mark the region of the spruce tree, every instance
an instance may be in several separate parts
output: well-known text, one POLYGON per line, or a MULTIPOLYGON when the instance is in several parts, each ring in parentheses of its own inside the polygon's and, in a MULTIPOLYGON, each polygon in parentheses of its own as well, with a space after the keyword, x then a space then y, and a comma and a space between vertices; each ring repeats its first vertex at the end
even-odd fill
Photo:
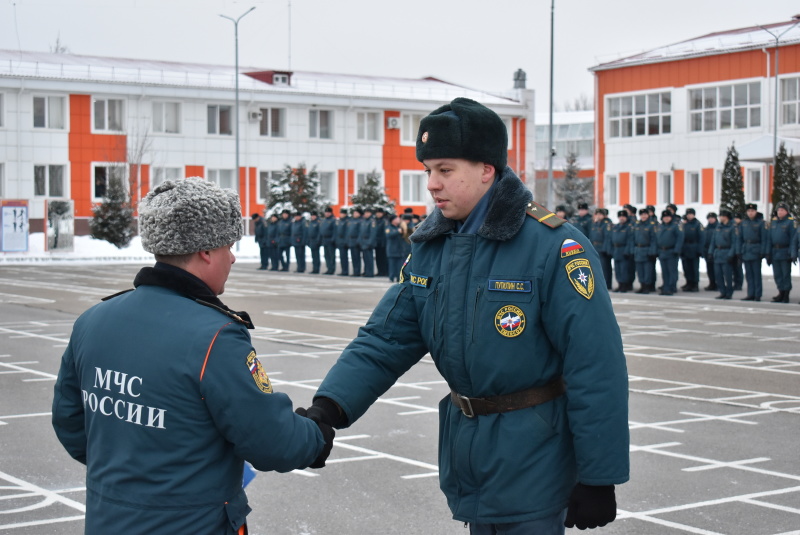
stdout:
POLYGON ((786 153, 785 145, 782 141, 780 145, 776 160, 774 180, 773 188, 771 196, 771 202, 773 206, 779 202, 785 202, 789 205, 790 213, 796 217, 799 215, 800 203, 800 184, 798 181, 798 172, 792 155, 786 153))
POLYGON ((319 190, 319 175, 314 167, 309 171, 303 162, 294 167, 287 164, 280 177, 271 187, 268 208, 269 213, 276 213, 285 209, 295 211, 300 213, 314 211, 320 212, 323 200, 319 190))
POLYGON ((567 211, 567 217, 571 217, 577 209, 578 203, 585 202, 590 205, 594 204, 594 188, 593 179, 583 178, 579 177, 580 166, 578 164, 578 157, 576 153, 572 152, 566 154, 564 172, 565 174, 564 179, 557 182, 556 187, 558 196, 562 199, 567 211))
POLYGON ((105 240, 120 249, 128 246, 134 235, 134 211, 121 174, 112 172, 110 176, 107 191, 100 204, 93 208, 93 218, 89 221, 92 238, 105 240))
POLYGON ((728 150, 724 168, 722 173, 721 188, 720 210, 728 209, 734 214, 739 213, 744 214, 745 203, 743 179, 737 152, 733 144, 728 150))
POLYGON ((351 196, 351 202, 354 206, 365 207, 370 207, 374 209, 381 208, 388 213, 393 213, 395 204, 386 194, 380 182, 380 175, 375 169, 366 175, 365 183, 359 187, 358 192, 351 196))

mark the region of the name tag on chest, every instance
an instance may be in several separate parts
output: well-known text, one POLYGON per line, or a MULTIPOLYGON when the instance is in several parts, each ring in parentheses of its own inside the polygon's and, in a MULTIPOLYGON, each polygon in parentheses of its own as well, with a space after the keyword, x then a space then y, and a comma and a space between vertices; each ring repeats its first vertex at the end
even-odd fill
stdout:
POLYGON ((531 281, 494 280, 489 279, 487 289, 490 291, 510 292, 529 293, 532 291, 531 281))

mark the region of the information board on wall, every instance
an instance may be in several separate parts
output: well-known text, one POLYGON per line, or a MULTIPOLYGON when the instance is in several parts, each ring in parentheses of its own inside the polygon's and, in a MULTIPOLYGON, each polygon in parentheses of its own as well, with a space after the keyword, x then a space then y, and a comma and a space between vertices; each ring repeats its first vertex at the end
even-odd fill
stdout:
POLYGON ((0 235, 0 251, 5 252, 28 252, 29 224, 29 212, 27 200, 0 200, 0 224, 2 228, 2 232, 0 235))

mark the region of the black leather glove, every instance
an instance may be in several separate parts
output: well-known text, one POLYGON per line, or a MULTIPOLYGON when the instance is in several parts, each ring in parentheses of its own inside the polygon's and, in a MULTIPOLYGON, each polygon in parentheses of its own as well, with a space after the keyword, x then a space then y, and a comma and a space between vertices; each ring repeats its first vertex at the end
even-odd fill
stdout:
POLYGON ((307 409, 309 419, 322 422, 332 427, 341 427, 346 424, 346 417, 338 404, 328 398, 322 397, 318 397, 313 400, 312 406, 307 409))
POLYGON ((581 530, 602 527, 616 519, 616 510, 615 489, 613 485, 601 486, 591 486, 577 483, 570 497, 564 525, 569 528, 576 527, 581 530))
POLYGON ((300 407, 295 410, 298 415, 309 418, 317 424, 322 434, 325 441, 325 444, 321 452, 318 456, 309 466, 311 468, 317 469, 325 467, 325 460, 329 457, 332 449, 335 432, 332 426, 314 418, 309 413, 310 407, 308 411, 304 408, 300 407))

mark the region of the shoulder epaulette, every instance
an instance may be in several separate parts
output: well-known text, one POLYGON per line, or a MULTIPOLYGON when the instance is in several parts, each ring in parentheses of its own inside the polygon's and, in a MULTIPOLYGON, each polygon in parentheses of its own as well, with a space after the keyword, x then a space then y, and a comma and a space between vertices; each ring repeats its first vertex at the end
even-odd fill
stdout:
POLYGON ((195 302, 218 311, 232 319, 244 325, 249 329, 253 329, 255 328, 248 313, 243 311, 239 312, 235 312, 218 306, 212 303, 199 299, 195 299, 195 302))
POLYGON ((116 297, 134 290, 134 288, 130 288, 130 289, 123 290, 119 292, 113 294, 102 298, 101 301, 107 301, 116 297))
POLYGON ((532 200, 526 207, 526 214, 541 223, 551 228, 557 228, 566 222, 566 221, 558 217, 552 212, 532 200))

